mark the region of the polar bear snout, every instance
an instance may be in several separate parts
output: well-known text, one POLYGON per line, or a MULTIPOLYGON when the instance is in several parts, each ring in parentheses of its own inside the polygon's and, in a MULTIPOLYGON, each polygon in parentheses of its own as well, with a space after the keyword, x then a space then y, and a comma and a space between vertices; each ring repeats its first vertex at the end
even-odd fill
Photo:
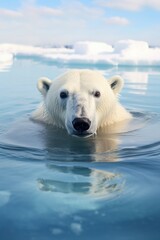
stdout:
POLYGON ((82 134, 80 133, 85 133, 88 129, 89 131, 89 129, 91 125, 91 121, 87 118, 83 118, 85 117, 81 118, 75 118, 72 122, 72 123, 74 130, 75 130, 79 133, 82 134))

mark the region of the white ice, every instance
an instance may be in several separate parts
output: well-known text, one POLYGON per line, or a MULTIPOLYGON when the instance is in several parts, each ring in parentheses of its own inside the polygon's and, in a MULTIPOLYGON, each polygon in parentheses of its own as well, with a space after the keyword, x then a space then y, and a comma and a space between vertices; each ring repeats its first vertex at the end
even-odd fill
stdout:
POLYGON ((36 57, 48 61, 52 61, 58 63, 70 63, 97 64, 101 64, 115 66, 160 66, 160 48, 157 47, 153 48, 149 46, 147 42, 143 41, 127 40, 122 40, 115 43, 114 47, 106 43, 100 42, 95 42, 83 41, 75 43, 72 49, 63 47, 55 48, 51 48, 31 46, 14 44, 0 44, 0 70, 12 64, 14 58, 23 57, 27 57, 31 58, 36 57))

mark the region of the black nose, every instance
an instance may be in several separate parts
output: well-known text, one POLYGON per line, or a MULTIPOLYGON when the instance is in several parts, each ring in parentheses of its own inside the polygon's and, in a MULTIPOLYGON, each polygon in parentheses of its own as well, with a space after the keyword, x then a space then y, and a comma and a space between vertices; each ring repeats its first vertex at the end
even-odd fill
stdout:
POLYGON ((85 118, 75 118, 72 122, 73 126, 75 130, 81 133, 88 130, 90 128, 91 122, 89 119, 85 118))

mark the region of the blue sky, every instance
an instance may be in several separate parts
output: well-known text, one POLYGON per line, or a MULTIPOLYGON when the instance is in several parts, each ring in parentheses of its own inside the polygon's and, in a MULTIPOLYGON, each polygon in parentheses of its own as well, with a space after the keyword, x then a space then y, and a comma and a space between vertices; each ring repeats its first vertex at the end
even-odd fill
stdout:
POLYGON ((10 0, 4 1, 0 0, 0 43, 42 44, 71 44, 80 40, 101 41, 113 44, 119 40, 126 39, 141 40, 149 42, 150 45, 155 45, 160 46, 160 0, 103 0, 50 0, 10 0))

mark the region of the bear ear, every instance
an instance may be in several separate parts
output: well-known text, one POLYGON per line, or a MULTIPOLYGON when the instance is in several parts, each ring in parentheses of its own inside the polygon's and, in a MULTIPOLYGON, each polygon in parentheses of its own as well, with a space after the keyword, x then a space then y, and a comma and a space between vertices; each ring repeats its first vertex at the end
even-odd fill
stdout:
POLYGON ((37 85, 38 90, 39 90, 44 97, 45 97, 49 89, 52 82, 51 80, 45 77, 43 77, 39 79, 37 85))
POLYGON ((120 92, 123 87, 124 83, 124 80, 119 76, 114 76, 108 80, 110 86, 114 93, 117 94, 120 92))

